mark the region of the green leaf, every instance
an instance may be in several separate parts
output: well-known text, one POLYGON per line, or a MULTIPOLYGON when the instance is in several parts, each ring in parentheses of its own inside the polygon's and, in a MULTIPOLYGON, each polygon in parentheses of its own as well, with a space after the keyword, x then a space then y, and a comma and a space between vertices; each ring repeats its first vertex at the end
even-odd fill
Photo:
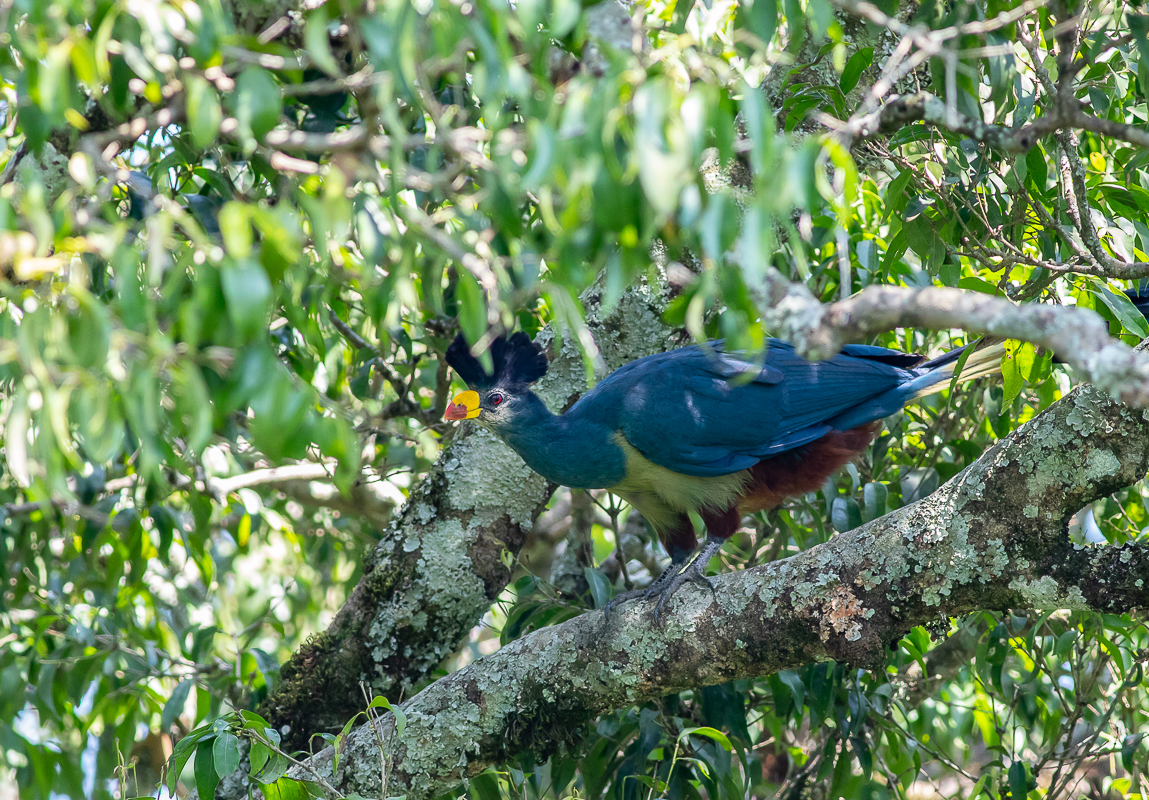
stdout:
POLYGON ((253 339, 264 331, 272 299, 272 287, 262 266, 252 261, 243 261, 230 266, 225 266, 220 275, 223 292, 226 300, 228 314, 240 337, 245 340, 253 339))
POLYGON ((994 284, 982 278, 971 276, 967 276, 961 278, 957 283, 957 288, 965 289, 997 296, 1004 296, 1004 292, 994 284))
POLYGON ((485 296, 474 277, 464 268, 460 265, 457 269, 458 275, 457 285, 459 322, 467 341, 473 344, 479 341, 487 330, 487 308, 485 296))
POLYGON ((383 695, 374 697, 367 708, 384 708, 391 712, 396 720, 396 735, 401 737, 406 727, 407 721, 405 714, 401 708, 392 705, 383 695))
POLYGON ((258 779, 259 775, 261 771, 267 763, 273 751, 261 742, 253 740, 249 754, 249 768, 251 776, 258 779))
POLYGON ((831 519, 835 530, 841 533, 854 529, 862 524, 862 513, 857 501, 851 497, 835 497, 832 504, 831 519))
POLYGON ((1025 160, 1027 171, 1026 179, 1038 193, 1044 191, 1048 176, 1048 166, 1046 156, 1040 144, 1037 144, 1026 153, 1025 160))
POLYGON ((660 795, 666 791, 668 785, 663 781, 655 777, 640 775, 627 775, 624 779, 632 779, 641 783, 660 795))
POLYGON ((961 378, 961 373, 964 368, 967 361, 974 351, 973 346, 967 346, 960 355, 955 365, 953 374, 949 386, 949 392, 951 397, 961 378))
POLYGON ((286 777, 281 777, 273 782, 261 785, 261 790, 266 800, 309 800, 312 796, 302 781, 286 777))
POLYGON ((212 403, 205 383, 196 365, 181 362, 172 366, 169 371, 172 378, 172 391, 177 419, 186 437, 186 449, 192 456, 198 456, 209 442, 213 429, 212 403))
MULTIPOLYGON (((765 45, 769 45, 777 28, 778 20, 778 11, 777 0, 752 0, 748 16, 748 21, 751 32, 761 40, 765 45)), ((679 0, 681 4, 685 0, 679 0)))
POLYGON ((888 490, 885 484, 876 481, 865 484, 863 491, 863 498, 864 504, 862 518, 865 523, 882 516, 886 513, 886 507, 888 496, 888 490))
POLYGON ((1124 737, 1121 749, 1121 759, 1123 767, 1127 773, 1132 773, 1134 768, 1134 758, 1138 747, 1145 736, 1145 733, 1129 734, 1124 737))
POLYGON ((367 709, 383 708, 389 711, 392 710, 392 706, 388 699, 384 696, 380 695, 373 698, 369 704, 367 709))
POLYGON ((843 93, 847 94, 855 88, 864 70, 870 66, 873 58, 874 48, 868 47, 860 49, 849 58, 840 76, 839 85, 843 93))
MULTIPOLYGON (((1149 31, 1149 17, 1143 14, 1125 13, 1125 19, 1134 38, 1139 54, 1139 63, 1149 63, 1149 39, 1147 35, 1149 31)), ((1142 92, 1147 91, 1147 87, 1142 87, 1142 92)))
POLYGON ((253 773, 252 777, 261 783, 273 783, 285 774, 291 764, 284 755, 279 752, 271 751, 265 763, 257 773, 253 773))
POLYGON ((1090 276, 1088 280, 1089 288, 1113 313, 1120 321, 1125 329, 1143 338, 1149 336, 1149 323, 1144 316, 1123 292, 1111 290, 1104 281, 1090 276))
POLYGON ((1039 360, 1037 357, 1037 349, 1035 345, 1029 342, 1022 342, 1020 346, 1014 353, 1014 359, 1017 363, 1018 369, 1023 379, 1027 381, 1032 381, 1034 377, 1034 370, 1039 364, 1039 360))
POLYGON ((578 0, 554 0, 552 7, 552 13, 547 21, 548 25, 553 36, 557 39, 561 39, 574 29, 578 22, 582 11, 582 3, 578 0))
POLYGON ((853 735, 849 737, 849 741, 851 748, 854 752, 862 769, 864 775, 868 780, 871 776, 873 768, 873 755, 869 743, 863 735, 853 735))
POLYGON ((1019 761, 1014 761, 1011 765, 1008 772, 1008 779, 1011 796, 1011 800, 1024 800, 1027 796, 1027 774, 1025 762, 1019 761))
POLYGON ((712 739, 728 752, 733 752, 733 746, 728 737, 723 733, 711 727, 703 727, 685 728, 678 736, 679 741, 688 736, 700 736, 712 739))
POLYGON ((919 213, 904 222, 903 229, 908 246, 920 257, 925 265, 933 255, 938 236, 934 231, 925 213, 919 213))
POLYGON ((214 798, 219 779, 214 763, 214 737, 200 741, 196 749, 194 768, 196 787, 200 798, 207 800, 214 798))
POLYGON ((245 710, 241 710, 239 713, 244 723, 245 727, 260 729, 267 728, 269 724, 262 716, 254 712, 245 710))
POLYGON ((196 751, 196 744, 209 732, 206 727, 193 732, 182 738, 176 744, 168 763, 167 782, 170 794, 174 795, 176 791, 176 786, 180 776, 187 762, 196 751))
POLYGON ((165 704, 161 716, 161 730, 165 732, 169 731, 176 718, 183 712, 190 691, 194 683, 190 678, 181 681, 165 704))
POLYGON ((233 103, 234 112, 242 133, 260 140, 279 122, 282 111, 282 104, 279 86, 269 71, 257 66, 249 66, 242 72, 237 80, 233 103))
POLYGON ((609 582, 605 575, 598 569, 591 567, 584 567, 584 574, 589 586, 595 608, 600 609, 604 608, 611 598, 611 587, 609 582))
POLYGON ((882 262, 881 269, 887 273, 893 273, 897 271, 898 264, 904 255, 908 245, 906 235, 904 229, 898 232, 890 242, 882 262))
POLYGON ((332 772, 337 774, 339 761, 341 757, 344 744, 347 736, 360 715, 359 712, 347 720, 339 735, 334 738, 333 745, 333 755, 332 772))
POLYGON ((894 212, 904 208, 906 199, 906 190, 913 176, 913 172, 909 170, 903 170, 888 184, 885 191, 882 218, 883 222, 894 212))
POLYGON ((503 796, 499 783, 498 775, 493 772, 489 771, 475 776, 468 781, 468 795, 479 800, 502 800, 503 796))
POLYGON ((1003 381, 1002 411, 1005 412, 1012 403, 1019 393, 1023 383, 1019 366, 1014 354, 1021 344, 1015 340, 1011 340, 1005 343, 1006 351, 1002 358, 1001 362, 1003 381))
POLYGON ((787 46, 790 53, 796 54, 800 51, 805 38, 806 31, 805 16, 799 0, 784 0, 783 5, 789 31, 787 46))
POLYGON ((223 116, 220 101, 213 86, 205 79, 197 75, 190 75, 186 80, 187 116, 193 144, 198 150, 204 150, 216 142, 223 116))
POLYGON ((308 17, 305 29, 305 45, 307 53, 316 65, 331 77, 339 79, 342 75, 331 48, 328 30, 329 20, 326 6, 321 6, 308 17))
POLYGON ((800 676, 794 670, 781 670, 776 674, 782 683, 790 690, 793 700, 794 707, 797 711, 797 719, 801 718, 804 704, 805 694, 805 686, 800 676))
POLYGON ((223 732, 216 737, 213 744, 213 758, 217 775, 221 779, 226 777, 239 768, 241 757, 238 737, 229 732, 223 732))
POLYGON ((396 706, 391 709, 396 721, 396 737, 400 739, 403 735, 407 724, 407 719, 405 713, 402 708, 396 706))
POLYGON ((27 390, 21 387, 17 392, 9 411, 4 439, 5 458, 12 477, 22 486, 30 486, 32 480, 28 454, 28 432, 30 425, 30 415, 27 405, 27 390))
POLYGON ((226 251, 233 258, 239 260, 245 259, 250 256, 253 244, 253 233, 247 204, 235 200, 224 204, 218 213, 218 222, 226 251))

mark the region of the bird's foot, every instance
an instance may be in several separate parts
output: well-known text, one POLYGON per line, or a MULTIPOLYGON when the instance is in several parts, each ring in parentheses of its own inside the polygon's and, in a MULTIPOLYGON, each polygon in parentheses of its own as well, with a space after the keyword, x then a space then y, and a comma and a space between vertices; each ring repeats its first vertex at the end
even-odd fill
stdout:
POLYGON ((700 548, 683 564, 677 567, 667 584, 658 590, 659 599, 653 613, 656 623, 670 597, 687 582, 696 582, 706 585, 717 600, 716 588, 713 582, 705 576, 705 571, 710 559, 724 546, 725 540, 712 537, 708 537, 700 548))
POLYGON ((656 622, 667 602, 673 594, 687 582, 695 582, 704 584, 715 594, 716 589, 712 581, 704 575, 705 570, 710 560, 723 546, 726 540, 708 537, 701 547, 689 558, 681 562, 672 562, 655 581, 646 588, 624 592, 615 596, 604 609, 604 615, 608 621, 610 613, 617 605, 633 599, 648 599, 658 596, 658 602, 654 610, 654 617, 656 622))
POLYGON ((648 587, 622 592, 611 599, 604 608, 604 617, 608 622, 611 611, 617 606, 632 599, 647 599, 661 592, 664 587, 669 584, 675 572, 684 562, 677 563, 672 562, 648 587))

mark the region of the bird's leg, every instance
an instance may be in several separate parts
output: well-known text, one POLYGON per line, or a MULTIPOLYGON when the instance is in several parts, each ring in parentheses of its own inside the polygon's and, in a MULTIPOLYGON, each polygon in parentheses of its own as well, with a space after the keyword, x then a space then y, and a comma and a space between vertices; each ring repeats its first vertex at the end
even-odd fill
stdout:
MULTIPOLYGON (((673 572, 666 584, 658 589, 659 599, 653 613, 656 621, 670 598, 685 583, 692 581, 706 585, 717 598, 715 584, 705 576, 705 570, 711 559, 725 544, 726 539, 710 535, 692 557, 683 564, 678 566, 672 564, 663 574, 657 583, 661 583, 664 576, 673 572)), ((649 596, 656 593, 647 591, 649 596)))
POLYGON ((669 584, 677 570, 681 568, 686 560, 676 562, 672 561, 656 580, 644 588, 622 592, 612 598, 604 608, 604 617, 608 620, 611 612, 616 606, 633 599, 647 599, 662 592, 665 586, 669 584))
POLYGON ((733 504, 721 511, 707 508, 700 509, 700 515, 707 528, 708 536, 703 544, 684 565, 678 568, 668 583, 659 590, 660 597, 654 611, 654 617, 656 621, 670 598, 682 585, 689 581, 693 581, 705 584, 717 598, 716 589, 712 581, 705 576, 705 570, 710 560, 737 529, 742 519, 736 504, 733 504))
POLYGON ((682 514, 675 525, 667 530, 659 530, 659 536, 664 546, 671 557, 671 562, 656 580, 644 588, 619 593, 604 607, 604 615, 608 621, 610 613, 616 606, 633 599, 647 599, 661 593, 672 580, 677 571, 689 562, 697 547, 697 541, 692 523, 686 514, 682 514))
POLYGON ((695 582, 703 584, 716 594, 716 588, 712 581, 704 575, 705 570, 710 560, 721 548, 726 540, 709 535, 702 546, 692 553, 680 556, 677 560, 673 560, 657 579, 647 587, 618 594, 604 607, 604 614, 609 620, 609 614, 614 606, 632 599, 649 599, 658 595, 659 600, 654 612, 656 622, 668 599, 683 585, 688 582, 695 582))

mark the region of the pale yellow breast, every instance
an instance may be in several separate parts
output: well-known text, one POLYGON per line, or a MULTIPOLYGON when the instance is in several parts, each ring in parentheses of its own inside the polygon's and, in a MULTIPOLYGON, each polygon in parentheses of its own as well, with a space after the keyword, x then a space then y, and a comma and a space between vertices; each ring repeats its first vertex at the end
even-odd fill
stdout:
POLYGON ((651 462, 625 440, 621 433, 615 433, 614 440, 625 453, 627 461, 627 477, 609 490, 625 499, 641 513, 658 532, 671 527, 681 513, 709 508, 719 512, 734 503, 751 478, 746 470, 718 477, 700 477, 681 474, 651 462))

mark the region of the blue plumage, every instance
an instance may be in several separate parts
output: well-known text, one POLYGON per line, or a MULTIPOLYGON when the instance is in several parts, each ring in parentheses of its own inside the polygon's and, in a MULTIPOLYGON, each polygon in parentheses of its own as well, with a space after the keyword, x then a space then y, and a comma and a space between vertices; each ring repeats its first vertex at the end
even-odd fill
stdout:
MULTIPOLYGON (((823 362, 809 362, 797 355, 788 343, 772 339, 761 370, 743 360, 693 346, 641 359, 612 374, 587 395, 586 401, 620 408, 619 426, 629 442, 653 462, 677 472, 697 476, 717 476, 749 468, 762 459, 807 444, 824 435, 834 426, 827 422, 851 409, 862 417, 848 426, 853 427, 884 417, 890 412, 868 408, 872 399, 917 377, 915 371, 879 360, 886 355, 905 356, 880 348, 871 348, 879 353, 855 355, 843 353, 823 362), (736 382, 752 371, 758 373, 747 383, 736 382), (606 396, 596 402, 598 393, 606 396)), ((581 414, 580 403, 567 412, 581 414)))
MULTIPOLYGON (((607 488, 630 502, 656 528, 674 562, 646 594, 662 592, 660 604, 686 580, 699 579, 709 558, 737 528, 744 513, 775 506, 786 497, 809 491, 869 444, 877 430, 875 423, 938 383, 950 379, 960 348, 928 363, 919 356, 867 345, 849 345, 833 358, 818 362, 805 361, 788 343, 772 339, 759 362, 739 353, 723 353, 721 342, 684 348, 636 360, 611 373, 562 415, 553 415, 526 386, 546 372, 545 355, 521 333, 508 340, 497 338, 490 349, 491 369, 482 368, 460 336, 448 349, 447 360, 474 389, 456 398, 445 415, 450 419, 475 418, 507 442, 536 471, 552 482, 577 488, 607 488), (689 514, 693 512, 702 516, 708 528, 708 541, 687 567, 683 567, 697 543, 689 514)), ((993 362, 993 353, 979 353, 979 369, 993 362)))

